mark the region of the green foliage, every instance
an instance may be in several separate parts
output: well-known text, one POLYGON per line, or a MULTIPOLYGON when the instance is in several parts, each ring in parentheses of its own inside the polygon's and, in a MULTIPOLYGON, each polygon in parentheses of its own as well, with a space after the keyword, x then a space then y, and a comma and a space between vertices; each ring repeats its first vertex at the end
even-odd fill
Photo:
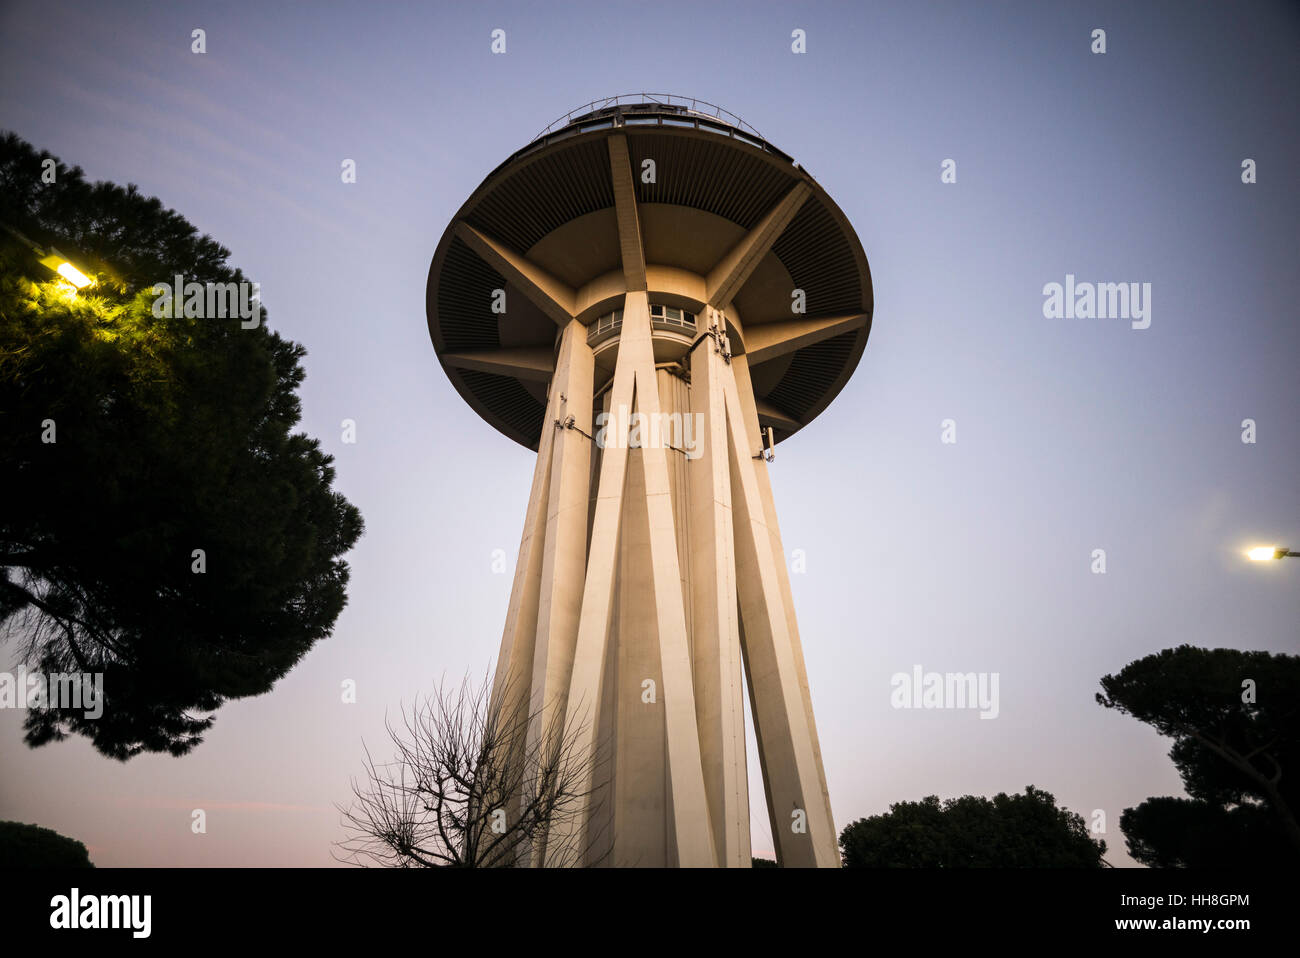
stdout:
POLYGON ((937 796, 892 805, 889 812, 856 821, 842 829, 840 843, 845 867, 940 868, 990 867, 1103 867, 1106 843, 1091 837, 1080 815, 1056 806, 1053 795, 1029 785, 1023 794, 998 794, 992 799, 969 795, 940 802, 937 796))
POLYGON ((1198 800, 1169 797, 1149 798, 1136 807, 1124 810, 1120 823, 1131 856, 1137 861, 1152 867, 1256 867, 1261 865, 1281 867, 1294 862, 1289 847, 1282 838, 1273 815, 1266 807, 1247 804, 1228 808, 1198 800))
POLYGON ((764 858, 751 856, 751 866, 754 868, 776 868, 780 867, 776 861, 764 858))
POLYGON ((0 820, 0 868, 94 868, 83 843, 61 835, 50 829, 34 825, 0 820))
POLYGON ((1121 823, 1132 857, 1151 865, 1216 865, 1272 863, 1279 855, 1290 856, 1292 868, 1300 856, 1300 829, 1295 818, 1300 796, 1300 656, 1222 649, 1208 650, 1185 645, 1135 660, 1117 674, 1104 676, 1097 702, 1141 720, 1174 741, 1170 755, 1195 806, 1173 798, 1152 799, 1124 813, 1121 823))
POLYGON ((79 170, 60 166, 56 184, 40 185, 41 154, 11 134, 0 140, 0 220, 42 245, 56 247, 100 282, 72 297, 23 242, 0 232, 0 619, 23 636, 28 666, 47 672, 104 672, 104 714, 95 721, 74 710, 32 709, 25 720, 26 741, 35 746, 73 734, 85 735, 102 753, 121 759, 146 751, 182 754, 198 743, 224 700, 264 693, 331 629, 346 601, 347 565, 341 560, 363 531, 360 513, 332 488, 334 469, 316 440, 297 432, 304 349, 261 326, 244 330, 238 318, 155 318, 151 286, 180 274, 194 283, 242 282, 242 274, 226 265, 227 252, 156 200, 108 183, 86 184, 79 170), (206 573, 191 571, 195 549, 205 552, 206 573), (42 442, 45 420, 54 421, 56 442, 42 442))

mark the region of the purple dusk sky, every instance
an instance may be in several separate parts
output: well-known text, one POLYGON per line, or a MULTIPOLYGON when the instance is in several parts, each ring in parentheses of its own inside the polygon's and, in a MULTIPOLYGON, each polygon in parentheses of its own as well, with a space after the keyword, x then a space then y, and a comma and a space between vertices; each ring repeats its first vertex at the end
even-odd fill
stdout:
MULTIPOLYGON (((561 113, 597 97, 642 90, 699 96, 738 114, 817 177, 857 230, 872 268, 876 308, 871 338, 853 379, 823 415, 780 448, 771 472, 785 545, 807 559, 793 589, 837 829, 903 800, 1043 788, 1088 820, 1104 811, 1110 862, 1129 866, 1118 817, 1150 796, 1184 794, 1164 741, 1149 728, 1093 702, 1101 677, 1146 654, 1179 644, 1297 652, 1300 562, 1248 563, 1248 544, 1300 545, 1300 422, 1298 396, 1300 12, 1288 3, 481 3, 81 3, 11 0, 0 7, 0 125, 99 179, 136 184, 232 250, 231 262, 260 284, 273 328, 306 346, 303 427, 337 457, 338 487, 364 514, 368 531, 351 555, 350 600, 334 631, 267 695, 225 705, 206 741, 187 757, 142 756, 120 765, 75 739, 30 751, 21 741, 21 711, 0 709, 0 819, 39 823, 85 842, 96 865, 328 865, 364 743, 386 755, 384 719, 439 682, 489 670, 499 644, 535 456, 480 421, 447 383, 430 344, 423 307, 429 262, 445 225, 484 176, 561 113), (891 675, 923 670, 999 673, 1000 714, 891 708, 891 675), (1045 284, 1149 282, 1151 323, 1044 316, 1045 284), (191 809, 207 811, 207 834, 191 834, 191 809), (1106 54, 1089 51, 1094 28, 1107 30, 1106 54), (507 53, 489 51, 494 28, 507 31, 507 53), (793 29, 806 30, 807 53, 790 52, 793 29), (342 160, 356 160, 357 183, 341 183, 342 160), (206 30, 207 53, 191 53, 193 29, 206 30), (342 420, 356 420, 357 443, 341 442, 342 420), (1258 183, 1241 182, 1245 158, 1256 161, 1258 183), (940 182, 944 160, 956 160, 956 183, 940 182), (940 442, 945 419, 955 420, 957 443, 940 442), (1242 442, 1244 419, 1256 421, 1257 442, 1242 442), (359 690, 355 705, 340 701, 346 679, 359 690), (1105 549, 1106 574, 1092 572, 1095 549, 1105 549)), ((773 853, 750 740, 754 854, 773 853)), ((0 646, 0 668, 14 669, 14 640, 0 646)))

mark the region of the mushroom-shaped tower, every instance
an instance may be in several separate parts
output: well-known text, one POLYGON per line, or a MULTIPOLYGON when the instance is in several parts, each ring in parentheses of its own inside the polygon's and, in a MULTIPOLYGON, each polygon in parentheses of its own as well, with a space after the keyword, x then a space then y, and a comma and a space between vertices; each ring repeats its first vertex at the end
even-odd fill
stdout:
POLYGON ((597 101, 562 118, 495 169, 459 210, 437 247, 427 282, 427 317, 434 348, 452 384, 485 420, 538 455, 496 673, 492 707, 528 717, 530 748, 560 730, 584 771, 577 809, 556 822, 530 864, 582 861, 621 865, 748 866, 751 861, 743 699, 748 687, 776 853, 784 866, 839 866, 837 842, 768 473, 772 445, 805 426, 835 397, 855 368, 871 329, 872 293, 866 255, 843 213, 809 174, 736 117, 697 99, 636 95, 597 101))

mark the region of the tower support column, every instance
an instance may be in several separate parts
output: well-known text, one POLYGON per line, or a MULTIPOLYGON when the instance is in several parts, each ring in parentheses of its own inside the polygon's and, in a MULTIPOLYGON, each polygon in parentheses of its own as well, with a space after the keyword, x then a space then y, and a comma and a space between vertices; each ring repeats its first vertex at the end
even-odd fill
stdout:
MULTIPOLYGON (((692 565, 696 572, 691 583, 694 673, 698 722, 706 788, 720 865, 748 868, 751 861, 749 799, 745 757, 744 684, 738 616, 731 480, 729 456, 730 440, 723 383, 729 372, 719 342, 711 336, 697 344, 690 357, 692 414, 700 456, 689 463, 689 525, 692 565)), ((710 306, 701 317, 701 328, 725 329, 725 318, 710 306)))

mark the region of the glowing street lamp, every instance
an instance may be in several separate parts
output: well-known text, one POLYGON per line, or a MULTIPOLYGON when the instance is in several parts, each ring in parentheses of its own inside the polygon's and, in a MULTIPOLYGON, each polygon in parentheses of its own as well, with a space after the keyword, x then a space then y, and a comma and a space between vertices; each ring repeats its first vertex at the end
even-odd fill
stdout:
POLYGON ((56 249, 52 247, 47 251, 43 249, 17 230, 7 224, 0 222, 0 228, 16 238, 34 252, 41 263, 59 275, 75 289, 82 289, 93 284, 94 280, 79 269, 56 249))
POLYGON ((78 269, 55 249, 51 248, 48 255, 41 257, 40 262, 58 274, 64 279, 78 289, 84 288, 92 284, 93 280, 78 269))
POLYGON ((1293 557, 1300 557, 1300 552, 1292 551, 1287 549, 1270 546, 1260 546, 1248 550, 1246 554, 1251 560, 1258 561, 1263 561, 1283 558, 1288 556, 1293 557))

